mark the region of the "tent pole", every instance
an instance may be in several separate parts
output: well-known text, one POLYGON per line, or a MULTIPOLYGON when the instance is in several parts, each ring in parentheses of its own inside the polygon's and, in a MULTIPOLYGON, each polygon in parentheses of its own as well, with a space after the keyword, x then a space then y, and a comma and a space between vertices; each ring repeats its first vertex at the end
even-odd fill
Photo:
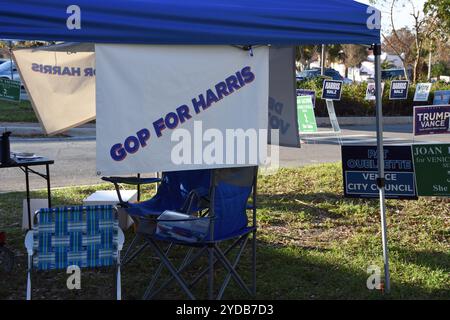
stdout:
POLYGON ((377 183, 379 190, 382 237, 384 268, 385 284, 384 288, 386 293, 390 293, 390 282, 389 261, 387 237, 386 209, 385 206, 385 179, 384 160, 383 135, 383 122, 382 99, 381 65, 381 44, 374 44, 375 70, 376 100, 376 120, 378 161, 378 176, 377 183))
POLYGON ((323 76, 325 73, 325 46, 326 45, 322 44, 321 49, 321 75, 323 76))

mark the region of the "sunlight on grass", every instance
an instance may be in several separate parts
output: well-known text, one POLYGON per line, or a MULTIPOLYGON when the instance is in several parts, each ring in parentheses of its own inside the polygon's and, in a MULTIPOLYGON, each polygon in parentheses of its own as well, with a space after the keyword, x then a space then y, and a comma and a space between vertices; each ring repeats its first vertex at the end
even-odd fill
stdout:
MULTIPOLYGON (((341 164, 313 165, 297 169, 283 169, 274 175, 260 177, 258 184, 258 219, 259 223, 258 246, 258 278, 257 299, 376 299, 394 298, 417 299, 448 299, 450 295, 450 207, 448 201, 425 199, 410 202, 389 200, 387 204, 388 232, 391 262, 392 292, 389 296, 366 289, 367 267, 372 264, 383 267, 378 205, 376 200, 343 199, 341 164)), ((16 252, 17 264, 6 285, 0 287, 0 299, 23 299, 25 282, 25 251, 23 247, 23 234, 20 230, 21 202, 24 197, 23 193, 0 194, 0 229, 8 232, 8 245, 16 252)), ((112 299, 112 273, 105 271, 90 271, 86 273, 85 287, 78 294, 64 289, 65 274, 60 272, 39 275, 36 298, 71 299, 112 299)), ((158 261, 148 252, 123 270, 124 297, 128 299, 138 299, 142 296, 152 271, 158 261)), ((56 205, 74 205, 82 203, 82 199, 99 189, 111 189, 110 184, 90 187, 57 189, 52 194, 56 205)), ((247 298, 233 282, 224 298, 247 298)), ((250 258, 245 256, 239 269, 247 280, 250 276, 250 258)), ((173 285, 163 298, 185 298, 185 296, 173 285)), ((143 199, 150 197, 155 190, 151 187, 144 190, 143 199)), ((45 191, 32 193, 34 198, 45 198, 45 191)), ((129 242, 134 235, 130 229, 126 235, 129 242)), ((199 292, 206 287, 202 282, 199 292)), ((181 257, 181 251, 175 254, 181 257)))

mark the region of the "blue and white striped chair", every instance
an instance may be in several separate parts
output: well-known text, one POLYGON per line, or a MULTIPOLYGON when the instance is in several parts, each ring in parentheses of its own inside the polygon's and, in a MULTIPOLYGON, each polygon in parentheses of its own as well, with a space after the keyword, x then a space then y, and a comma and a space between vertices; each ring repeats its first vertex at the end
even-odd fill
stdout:
POLYGON ((25 243, 28 254, 27 291, 26 296, 27 300, 31 300, 31 269, 43 270, 64 269, 74 265, 83 268, 106 267, 116 265, 117 299, 121 300, 120 253, 123 247, 124 235, 118 224, 117 213, 112 206, 81 206, 79 207, 65 207, 49 209, 40 209, 37 213, 37 222, 33 230, 29 231, 26 236, 25 243))

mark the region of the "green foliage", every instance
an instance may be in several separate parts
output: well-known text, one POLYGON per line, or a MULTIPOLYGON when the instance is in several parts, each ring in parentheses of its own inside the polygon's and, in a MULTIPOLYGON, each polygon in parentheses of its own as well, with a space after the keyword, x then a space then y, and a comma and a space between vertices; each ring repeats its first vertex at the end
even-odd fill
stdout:
MULTIPOLYGON (((447 201, 436 199, 421 199, 417 201, 387 200, 387 216, 391 270, 392 290, 390 296, 366 288, 367 268, 371 263, 383 267, 378 200, 344 199, 342 195, 342 171, 339 163, 292 169, 281 169, 276 174, 260 177, 258 184, 257 299, 448 299, 450 295, 449 271, 450 267, 449 221, 450 209, 447 201)), ((23 299, 25 294, 26 272, 26 253, 23 243, 24 234, 19 228, 24 192, 0 194, 0 230, 7 231, 7 246, 14 251, 17 263, 12 273, 0 275, 6 279, 0 287, 0 299, 23 299)), ((114 299, 112 270, 96 270, 84 269, 82 273, 82 290, 66 290, 67 275, 64 271, 39 272, 33 273, 34 299, 114 299)), ((124 299, 140 299, 159 262, 151 250, 146 250, 122 270, 122 288, 124 299)), ((110 184, 94 186, 54 189, 53 194, 54 205, 78 205, 93 191, 113 188, 110 184)), ((250 249, 247 248, 238 269, 246 282, 250 278, 250 249)), ((182 299, 186 296, 175 284, 156 298, 173 299, 182 299)), ((232 280, 224 298, 229 299, 246 299, 247 297, 232 280)), ((179 248, 172 248, 170 257, 175 265, 179 265, 186 251, 179 248)), ((201 269, 199 263, 181 274, 189 281, 201 269)), ((203 280, 194 291, 201 298, 205 298, 207 284, 203 280)), ((144 200, 154 194, 154 188, 143 187, 144 200)), ((45 198, 46 191, 32 191, 32 198, 45 198)), ((216 279, 223 279, 225 275, 223 268, 216 267, 216 279)), ((127 230, 126 235, 126 247, 134 236, 133 230, 127 230)))
MULTIPOLYGON (((335 101, 336 112, 338 116, 375 116, 375 105, 374 101, 369 101, 365 100, 367 85, 364 81, 363 83, 355 83, 343 86, 342 96, 341 101, 335 101)), ((434 91, 441 90, 450 90, 450 85, 443 82, 438 82, 433 84, 428 102, 414 102, 415 84, 410 84, 408 98, 407 100, 389 100, 389 94, 391 81, 386 81, 383 96, 383 114, 386 116, 412 116, 413 112, 413 106, 418 105, 427 105, 432 103, 434 96, 434 91)), ((297 83, 298 88, 315 90, 317 98, 315 112, 317 117, 328 117, 328 114, 325 100, 321 100, 323 79, 318 78, 311 80, 297 83)))
POLYGON ((0 100, 0 122, 38 122, 35 114, 30 102, 28 101, 22 101, 19 103, 15 102, 11 102, 3 100, 0 100))

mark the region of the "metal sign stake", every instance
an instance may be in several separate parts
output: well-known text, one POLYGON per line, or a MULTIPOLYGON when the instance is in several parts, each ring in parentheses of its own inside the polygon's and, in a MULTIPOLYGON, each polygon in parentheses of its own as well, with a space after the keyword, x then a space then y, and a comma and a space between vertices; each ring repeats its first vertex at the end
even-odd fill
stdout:
POLYGON ((387 236, 386 210, 385 205, 385 181, 383 137, 383 121, 382 98, 381 69, 381 45, 379 44, 374 45, 375 67, 376 102, 376 118, 377 136, 378 166, 378 183, 380 203, 381 226, 382 232, 382 239, 385 281, 384 288, 386 293, 390 293, 390 282, 389 259, 387 236))

